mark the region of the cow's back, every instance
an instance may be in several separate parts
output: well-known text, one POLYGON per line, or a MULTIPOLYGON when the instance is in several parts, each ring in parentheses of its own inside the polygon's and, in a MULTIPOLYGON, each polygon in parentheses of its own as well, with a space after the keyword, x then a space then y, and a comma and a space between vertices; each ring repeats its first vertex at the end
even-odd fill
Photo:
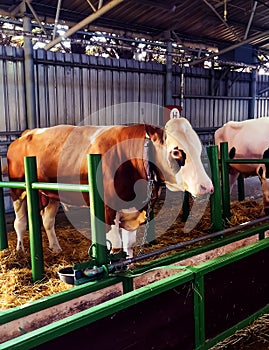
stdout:
POLYGON ((233 147, 236 149, 235 158, 262 158, 264 150, 269 147, 269 118, 263 116, 263 118, 247 120, 242 122, 237 122, 231 121, 225 124, 215 132, 215 144, 218 145, 222 142, 228 142, 229 150, 233 147))
POLYGON ((90 136, 96 131, 96 127, 76 127, 69 125, 60 125, 48 128, 39 128, 24 131, 21 136, 10 145, 7 152, 8 166, 8 170, 10 179, 19 180, 24 178, 24 156, 35 156, 37 160, 38 173, 39 181, 55 180, 57 177, 59 163, 63 155, 64 150, 68 155, 64 157, 66 161, 65 170, 69 173, 74 170, 74 165, 78 162, 81 152, 85 147, 85 142, 89 143, 90 136), (78 128, 84 128, 84 130, 80 129, 80 133, 76 132, 78 128))

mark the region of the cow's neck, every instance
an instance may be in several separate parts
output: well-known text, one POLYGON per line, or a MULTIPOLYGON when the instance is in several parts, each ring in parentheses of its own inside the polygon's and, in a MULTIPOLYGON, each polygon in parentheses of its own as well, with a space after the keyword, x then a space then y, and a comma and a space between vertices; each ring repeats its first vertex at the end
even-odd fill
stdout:
POLYGON ((147 180, 149 184, 148 188, 150 188, 150 202, 154 201, 158 198, 160 193, 161 187, 164 183, 160 178, 157 173, 154 159, 153 154, 152 147, 153 147, 151 139, 147 136, 144 141, 144 145, 143 160, 145 170, 147 178, 147 180))

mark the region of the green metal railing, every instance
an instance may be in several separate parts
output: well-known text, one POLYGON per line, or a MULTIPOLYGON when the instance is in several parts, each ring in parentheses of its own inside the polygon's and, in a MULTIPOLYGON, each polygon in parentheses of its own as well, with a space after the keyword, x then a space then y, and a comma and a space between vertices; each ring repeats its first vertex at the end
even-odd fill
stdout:
MULTIPOLYGON (((164 294, 167 290, 172 290, 184 284, 188 285, 191 281, 193 291, 192 295, 194 308, 188 311, 192 314, 194 322, 194 350, 206 350, 210 348, 220 341, 225 339, 237 330, 246 326, 252 322, 261 315, 269 311, 269 303, 264 303, 259 310, 238 322, 233 324, 226 330, 217 334, 213 338, 208 338, 206 332, 206 314, 208 311, 205 306, 206 299, 205 280, 210 273, 237 262, 263 251, 269 251, 269 238, 256 242, 250 246, 244 247, 214 259, 193 267, 179 266, 162 266, 166 269, 173 268, 178 268, 180 271, 171 276, 146 286, 122 295, 93 307, 77 313, 73 315, 15 338, 0 345, 0 349, 30 349, 39 345, 46 343, 75 330, 94 323, 111 315, 114 315, 124 309, 127 311, 131 307, 156 296, 164 294)), ((104 287, 108 285, 106 280, 97 282, 92 282, 83 286, 76 287, 73 291, 66 291, 61 293, 62 297, 62 302, 67 301, 64 297, 81 289, 88 289, 88 291, 99 283, 104 287)), ((57 296, 43 298, 48 303, 47 307, 52 306, 51 300, 57 296)), ((0 320, 10 321, 3 312, 0 315, 0 320)), ((23 309, 18 308, 13 312, 19 312, 23 315, 23 309)), ((151 310, 152 316, 154 318, 154 310, 151 310)), ((129 275, 133 279, 138 277, 129 275)), ((266 281, 266 276, 264 273, 264 278, 266 281)), ((38 304, 38 301, 32 304, 38 304)), ((248 273, 246 268, 245 273, 248 273)))
MULTIPOLYGON (((228 142, 220 143, 220 162, 221 172, 222 194, 223 220, 228 221, 231 219, 230 204, 230 197, 229 174, 229 164, 269 164, 269 159, 230 159, 228 151, 228 142)), ((244 199, 244 180, 241 175, 239 178, 239 199, 242 200, 244 199)))
POLYGON ((25 175, 25 182, 0 182, 0 250, 8 248, 8 243, 5 222, 5 215, 2 191, 5 188, 14 188, 25 189, 27 194, 27 202, 28 220, 30 243, 30 249, 32 272, 32 278, 34 282, 42 281, 44 274, 44 267, 42 243, 38 190, 72 191, 73 192, 88 192, 90 195, 91 204, 90 208, 91 226, 93 234, 92 238, 93 250, 93 256, 97 265, 101 265, 107 262, 106 245, 106 237, 105 228, 103 195, 102 176, 95 176, 102 170, 101 160, 101 156, 97 154, 87 156, 89 176, 89 184, 85 185, 81 184, 46 183, 37 182, 37 178, 36 157, 24 157, 25 175), (97 238, 98 231, 98 240, 97 238))
MULTIPOLYGON (((147 286, 133 291, 133 282, 137 274, 143 273, 156 268, 167 268, 167 265, 180 261, 184 259, 256 234, 262 235, 264 231, 268 229, 268 223, 257 227, 245 229, 243 225, 234 235, 225 235, 225 229, 222 233, 222 203, 223 198, 220 180, 218 154, 217 146, 211 146, 207 149, 212 172, 212 180, 216 191, 210 198, 212 226, 213 230, 223 234, 223 239, 212 239, 208 244, 172 254, 141 266, 133 270, 133 274, 127 273, 112 275, 98 281, 89 282, 72 289, 33 302, 23 308, 19 307, 0 312, 0 325, 19 318, 92 292, 117 283, 123 283, 124 295, 90 309, 56 322, 48 326, 41 328, 0 345, 0 349, 27 349, 49 341, 69 332, 119 311, 189 281, 193 281, 194 295, 194 306, 193 315, 195 322, 195 349, 199 350, 208 348, 229 335, 238 325, 234 326, 222 334, 206 342, 205 330, 204 305, 204 278, 208 272, 220 267, 225 263, 220 261, 232 262, 260 249, 269 249, 268 238, 257 243, 251 248, 244 248, 235 253, 228 254, 226 259, 222 258, 208 262, 206 266, 202 265, 194 268, 187 267, 181 272, 175 275, 147 286)), ((37 183, 35 157, 25 158, 26 177, 25 182, 0 182, 0 210, 1 208, 1 191, 4 187, 25 189, 27 191, 29 219, 34 221, 29 225, 31 252, 31 261, 33 272, 33 281, 39 281, 43 276, 43 264, 42 245, 40 233, 40 218, 39 211, 38 190, 72 191, 89 192, 90 196, 90 211, 93 236, 93 249, 92 254, 97 266, 107 264, 106 240, 104 226, 104 209, 103 196, 102 178, 97 173, 100 169, 99 164, 101 160, 100 155, 88 155, 89 185, 79 185, 48 183, 37 183), (33 216, 39 217, 33 220, 33 216)), ((5 228, 4 222, 4 210, 1 211, 0 242, 0 250, 8 247, 5 228)), ((269 308, 265 306, 264 308, 240 323, 240 327, 245 325, 269 308)))
MULTIPOLYGON (((42 280, 44 274, 40 216, 39 211, 38 190, 46 190, 78 192, 90 192, 90 211, 93 240, 92 253, 98 267, 107 263, 107 256, 104 217, 104 204, 102 198, 103 187, 101 174, 95 176, 96 172, 102 168, 97 166, 101 160, 101 155, 88 155, 89 184, 77 184, 49 183, 37 182, 36 167, 35 157, 25 157, 25 182, 0 182, 0 250, 4 249, 8 247, 8 243, 5 222, 5 216, 3 198, 3 188, 18 188, 27 190, 28 204, 28 214, 30 241, 31 260, 33 281, 37 281, 42 280)), ((228 156, 228 145, 224 143, 221 146, 221 152, 220 169, 219 171, 218 146, 208 146, 207 150, 214 188, 214 193, 210 196, 211 218, 211 231, 215 232, 223 229, 224 221, 230 218, 230 203, 229 180, 228 167, 230 163, 264 163, 269 162, 269 160, 231 160, 228 156)), ((189 208, 188 202, 189 196, 186 192, 183 208, 184 221, 187 219, 189 208)))

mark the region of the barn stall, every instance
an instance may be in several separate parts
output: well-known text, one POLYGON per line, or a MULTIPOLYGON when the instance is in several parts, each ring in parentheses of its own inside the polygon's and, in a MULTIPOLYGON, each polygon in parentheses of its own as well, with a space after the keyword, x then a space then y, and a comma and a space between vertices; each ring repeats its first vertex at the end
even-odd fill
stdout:
MULTIPOLYGON (((78 286, 74 290, 64 293, 60 293, 30 304, 12 310, 11 313, 3 312, 2 317, 7 326, 2 328, 7 338, 9 321, 13 322, 17 319, 28 327, 31 322, 24 320, 20 320, 20 316, 30 314, 34 311, 45 309, 50 305, 57 303, 57 309, 59 310, 59 303, 77 297, 80 293, 99 290, 100 287, 121 283, 123 284, 123 292, 122 299, 119 299, 119 306, 117 303, 119 290, 115 289, 102 293, 101 303, 93 306, 100 305, 100 309, 108 307, 104 298, 108 296, 104 293, 108 293, 112 309, 108 314, 117 312, 117 316, 121 314, 122 306, 124 305, 123 310, 131 310, 132 306, 137 304, 139 300, 146 300, 150 303, 148 307, 152 307, 152 303, 153 295, 163 293, 167 290, 168 285, 174 289, 178 283, 184 282, 182 285, 182 291, 177 291, 184 299, 192 297, 194 304, 191 303, 188 308, 184 311, 184 315, 190 319, 190 322, 184 324, 184 337, 175 337, 175 333, 168 333, 172 343, 166 341, 165 345, 171 347, 174 343, 187 348, 197 348, 200 346, 210 346, 226 334, 226 336, 239 327, 246 324, 266 310, 267 283, 264 279, 263 272, 258 278, 256 262, 260 268, 261 267, 260 271, 263 271, 263 265, 266 264, 266 253, 268 245, 267 238, 257 242, 257 234, 262 238, 264 231, 268 228, 268 224, 252 228, 248 230, 250 224, 265 222, 268 218, 251 221, 247 225, 244 220, 243 230, 239 225, 233 229, 223 230, 214 234, 206 234, 201 238, 201 230, 200 226, 196 239, 185 237, 186 241, 175 244, 175 239, 170 251, 176 250, 176 248, 189 247, 189 250, 157 260, 141 266, 125 273, 115 274, 109 274, 110 277, 106 278, 102 275, 102 280, 98 282, 92 282, 92 275, 85 285, 88 288, 79 285, 84 282, 85 276, 80 280, 78 277, 78 286), (181 257, 193 256, 205 251, 209 251, 219 246, 224 246, 224 250, 210 252, 207 258, 201 256, 198 266, 197 261, 191 269, 190 265, 190 261, 181 261, 179 266, 170 264, 183 259, 181 257), (224 304, 223 315, 221 316, 218 297, 214 303, 214 297, 216 293, 217 283, 218 277, 221 281, 219 288, 223 289, 224 285, 226 285, 225 290, 230 292, 225 294, 228 299, 224 304), (132 291, 134 287, 134 280, 144 274, 156 270, 156 268, 161 270, 154 276, 147 279, 145 292, 143 288, 143 283, 139 278, 136 282, 138 287, 134 291, 134 304, 132 301, 132 291), (244 284, 243 291, 246 287, 245 282, 250 293, 253 293, 253 297, 257 300, 257 304, 252 304, 247 307, 242 299, 242 284, 244 280, 244 284), (233 247, 225 246, 230 242, 237 241, 240 239, 245 239, 237 244, 242 247, 234 251, 235 245, 233 247), (211 241, 211 243, 198 247, 195 249, 190 249, 193 243, 204 241, 211 241), (239 279, 246 264, 247 264, 248 277, 243 279, 239 279), (194 278, 193 283, 197 284, 194 290, 199 294, 191 293, 192 288, 187 284, 194 278), (219 320, 209 315, 216 312, 216 307, 220 315, 219 320), (236 304, 236 309, 232 314, 232 318, 227 311, 227 307, 233 309, 236 304), (236 281, 240 284, 235 287, 239 294, 237 300, 234 285, 236 281), (233 232, 237 232, 238 237, 225 236, 233 232), (214 240, 213 238, 224 236, 223 240, 214 240), (224 325, 223 322, 228 315, 229 322, 224 325), (191 273, 187 279, 188 283, 186 281, 186 272, 191 273), (154 282, 149 286, 150 278, 153 278, 154 282), (207 288, 203 281, 205 279, 209 284, 207 288), (245 238, 256 235, 249 241, 245 238), (223 280, 227 279, 228 285, 223 284, 223 280), (239 265, 237 274, 235 271, 237 263, 239 265), (171 281, 166 275, 170 275, 172 269, 171 281), (174 273, 178 270, 185 270, 180 273, 174 273), (161 277, 159 284, 155 280, 161 277), (253 272, 252 272, 248 265, 252 266, 253 272), (207 299, 210 304, 204 304, 207 299), (217 255, 221 256, 212 260, 217 255), (44 305, 44 300, 49 305, 44 305), (227 277, 224 276, 227 269, 227 277), (154 293, 154 287, 158 288, 154 293), (196 320, 193 324, 191 319, 196 320), (251 285, 253 288, 253 292, 251 292, 251 285), (255 278, 255 285, 252 283, 255 278), (209 282, 213 280, 213 285, 209 282), (229 249, 233 251, 228 253, 229 249), (194 316, 191 315, 194 310, 194 316), (183 294, 187 290, 187 294, 183 294), (212 334, 212 326, 214 330, 212 334), (209 256, 212 259, 208 260, 209 256), (201 263, 204 260, 208 261, 201 263), (204 317, 205 312, 206 318, 204 317)), ((82 332, 92 332, 92 327, 88 328, 88 321, 80 321, 83 311, 78 312, 66 317, 66 308, 63 313, 65 317, 62 321, 70 326, 66 329, 65 325, 63 330, 61 320, 54 320, 55 322, 46 326, 41 327, 47 319, 47 315, 45 312, 45 320, 41 318, 39 321, 35 318, 37 328, 34 330, 26 330, 17 323, 15 329, 26 332, 25 336, 20 336, 3 343, 3 348, 14 347, 30 347, 40 345, 45 341, 47 347, 48 340, 52 341, 51 345, 56 346, 63 346, 65 342, 74 341, 77 337, 75 330, 79 326, 78 334, 80 334, 79 338, 82 345, 85 338, 82 332), (41 333, 36 339, 36 332, 39 332, 39 327, 41 333), (66 334, 63 338, 59 337, 59 334, 66 334)), ((170 243, 166 242, 164 236, 159 242, 160 246, 165 245, 166 249, 162 248, 156 250, 156 245, 154 248, 154 255, 152 252, 144 253, 144 256, 137 256, 129 262, 135 263, 145 259, 165 252, 169 252, 168 248, 171 243, 171 238, 172 234, 168 231, 166 239, 170 239, 170 243)), ((243 209, 248 208, 252 215, 258 207, 257 202, 253 203, 243 203, 243 209)), ((139 343, 146 347, 148 343, 138 327, 136 332, 142 337, 139 343)), ((207 218, 205 227, 206 232, 210 231, 211 221, 207 218)), ((94 312, 95 308, 89 308, 88 302, 85 312, 94 312)), ((131 339, 130 346, 137 346, 137 341, 131 339)), ((166 332, 161 337, 156 340, 157 344, 160 340, 164 341, 166 332)), ((218 196, 218 192, 217 183, 214 183, 215 187, 215 195, 218 196)), ((105 322, 103 310, 99 316, 105 322)), ((178 234, 178 228, 176 225, 172 230, 178 234)), ((125 341, 119 343, 120 347, 125 346, 125 341)), ((100 338, 97 336, 96 344, 100 344, 100 338)), ((174 322, 178 325, 179 320, 175 317, 174 322)), ((103 347, 107 346, 107 340, 104 340, 103 347)), ((166 317, 171 317, 166 315, 162 322, 167 322, 166 317)), ((217 293, 222 300, 223 293, 217 293)), ((98 274, 101 267, 100 266, 98 272, 95 272, 94 277, 98 274)), ((38 289, 42 289, 42 285, 38 284, 38 289)), ((14 324, 11 323, 11 327, 14 331, 14 324)), ((234 217, 238 219, 238 211, 234 217)), ((107 267, 109 271, 113 263, 107 267)), ((92 345, 96 342, 92 338, 92 345)), ((128 327, 125 332, 130 332, 128 327)), ((126 264, 121 261, 121 265, 126 264)), ((83 307, 82 302, 79 307, 83 307)), ((214 165, 218 168, 218 164, 214 165)), ((213 209, 211 206, 211 214, 213 209)), ((182 216, 180 220, 182 224, 182 216)), ((157 299, 161 298, 161 294, 157 299)), ((125 320, 127 316, 123 316, 125 320)), ((135 322, 133 318, 131 322, 135 322)), ((52 270, 50 265, 49 270, 52 270)), ((122 322, 121 316, 119 316, 121 321, 122 322)), ((68 312, 71 312, 69 308, 68 312)))
MULTIPOLYGON (((210 69, 185 66, 181 63, 170 66, 169 52, 171 43, 165 41, 165 48, 167 56, 166 65, 150 62, 142 62, 135 60, 98 57, 75 53, 55 53, 48 50, 31 50, 31 44, 27 37, 30 33, 29 20, 33 13, 27 4, 26 13, 31 12, 24 20, 25 42, 24 49, 7 46, 1 46, 2 93, 4 116, 2 120, 3 156, 5 153, 6 141, 11 136, 16 136, 17 130, 21 131, 28 127, 57 125, 61 123, 77 124, 83 123, 96 124, 124 124, 147 121, 154 124, 162 125, 166 117, 162 106, 183 106, 182 114, 188 117, 192 124, 197 129, 204 143, 212 143, 212 135, 214 129, 230 119, 239 120, 267 115, 267 75, 257 75, 252 62, 233 62, 238 52, 230 46, 230 50, 233 54, 223 66, 210 69), (238 67, 249 68, 251 72, 238 72, 238 67)), ((148 11, 148 6, 154 6, 149 0, 146 5, 138 2, 137 12, 148 11)), ((155 6, 164 12, 167 21, 170 8, 159 2, 155 6)), ((253 42, 261 40, 266 33, 257 34, 253 32, 253 42)), ((200 48, 195 50, 192 59, 197 60, 200 48)), ((182 17, 185 10, 183 3, 178 11, 182 17)), ((10 10, 9 4, 3 4, 3 11, 10 10)), ((34 12, 42 16, 41 9, 37 7, 34 12)), ((118 18, 120 11, 115 14, 116 7, 113 13, 114 18, 118 18)), ((18 6, 16 15, 20 16, 20 11, 24 13, 18 6)), ((42 3, 45 9, 49 2, 42 3)), ((241 57, 247 55, 241 51, 241 57)), ((6 204, 10 202, 7 196, 6 204)), ((212 10, 205 5, 209 12, 212 10)), ((14 22, 14 26, 21 23, 14 22)), ((110 1, 116 6, 116 2, 110 1)), ((239 44, 235 49, 240 48, 239 44)))

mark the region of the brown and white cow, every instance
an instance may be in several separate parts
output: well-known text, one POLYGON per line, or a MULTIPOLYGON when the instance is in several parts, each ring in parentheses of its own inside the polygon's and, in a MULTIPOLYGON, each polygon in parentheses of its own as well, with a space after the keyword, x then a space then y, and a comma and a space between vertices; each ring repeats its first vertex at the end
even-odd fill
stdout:
MULTIPOLYGON (((230 121, 215 131, 215 144, 219 146, 220 142, 228 142, 229 152, 230 158, 240 159, 257 159, 268 158, 269 136, 269 118, 265 117, 256 119, 252 119, 239 122, 230 121)), ((240 172, 245 177, 254 176, 258 175, 261 181, 263 196, 264 212, 269 214, 269 165, 255 164, 230 164, 229 178, 230 180, 230 192, 235 184, 240 172)))
MULTIPOLYGON (((148 163, 145 159, 144 143, 150 138, 152 146, 154 175, 156 181, 165 183, 168 189, 175 191, 188 191, 194 196, 213 192, 213 185, 205 171, 200 159, 202 147, 198 137, 187 120, 182 118, 169 120, 164 129, 146 124, 141 124, 129 126, 78 126, 62 125, 25 131, 21 136, 10 145, 7 156, 9 177, 11 181, 23 181, 25 177, 24 168, 24 156, 36 156, 39 182, 87 183, 88 177, 86 154, 102 154, 102 160, 105 210, 105 218, 107 226, 112 228, 108 235, 114 249, 123 248, 131 256, 136 237, 136 228, 145 221, 145 207, 148 200, 147 196, 148 174, 148 163), (117 227, 122 229, 121 236, 117 227)), ((44 190, 40 192, 40 208, 44 227, 48 236, 50 250, 58 253, 61 249, 55 234, 54 224, 59 202, 80 206, 89 206, 89 199, 86 193, 57 192, 44 190)), ((26 195, 24 190, 18 189, 10 189, 16 215, 14 225, 17 235, 17 249, 23 248, 23 235, 26 229, 27 221, 26 195)))

